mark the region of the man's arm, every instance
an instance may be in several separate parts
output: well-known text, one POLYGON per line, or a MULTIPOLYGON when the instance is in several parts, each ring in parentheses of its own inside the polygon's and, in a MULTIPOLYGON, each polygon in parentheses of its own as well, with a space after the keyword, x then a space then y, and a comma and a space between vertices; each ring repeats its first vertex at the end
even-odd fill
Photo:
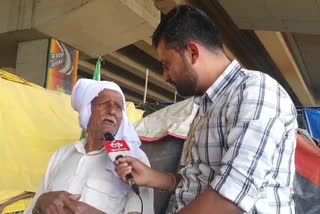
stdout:
MULTIPOLYGON (((72 214, 107 214, 103 212, 83 202, 77 201, 71 201, 71 202, 66 204, 66 208, 71 211, 72 214)), ((107 200, 106 203, 108 203, 107 200)), ((60 214, 59 211, 58 213, 60 214)))
MULTIPOLYGON (((154 206, 153 208, 154 202, 154 192, 152 188, 144 187, 139 186, 139 190, 140 194, 139 194, 142 200, 144 206, 143 211, 145 213, 154 213, 154 206)), ((140 214, 141 212, 141 202, 138 196, 132 191, 131 190, 128 194, 127 201, 125 207, 124 213, 127 214, 140 214)), ((149 167, 150 167, 150 163, 145 153, 143 152, 142 151, 139 160, 149 167)))
MULTIPOLYGON (((116 170, 121 171, 119 174, 125 173, 128 166, 128 169, 133 166, 135 172, 142 171, 136 174, 142 175, 137 177, 135 173, 133 175, 137 184, 139 185, 140 195, 144 205, 144 213, 154 213, 154 206, 153 208, 154 200, 154 194, 153 190, 154 188, 165 191, 174 191, 176 186, 179 181, 179 176, 169 173, 160 172, 155 170, 151 170, 149 161, 146 155, 143 153, 139 159, 130 158, 126 159, 121 159, 118 161, 116 161, 116 170), (139 177, 141 177, 144 176, 149 179, 143 184, 139 177)), ((141 207, 141 202, 137 195, 132 191, 128 196, 128 198, 125 209, 126 214, 140 213, 141 207)))
POLYGON ((168 173, 155 170, 145 164, 141 161, 135 158, 131 157, 126 157, 118 159, 115 163, 116 167, 116 171, 124 182, 126 182, 125 176, 130 173, 132 174, 137 185, 142 186, 148 187, 164 191, 174 191, 176 187, 180 181, 181 177, 177 174, 168 173))
POLYGON ((179 174, 175 173, 170 173, 153 170, 155 171, 152 177, 154 178, 150 181, 148 186, 152 188, 157 189, 161 191, 175 191, 175 190, 181 179, 181 177, 179 174))
POLYGON ((35 206, 33 207, 32 212, 34 214, 58 213, 61 214, 71 214, 71 211, 68 209, 66 209, 66 205, 71 203, 71 202, 79 200, 80 196, 81 195, 73 195, 67 192, 61 191, 53 192, 55 191, 51 192, 48 192, 41 195, 39 197, 36 202, 35 206))
POLYGON ((202 214, 214 213, 225 214, 236 214, 244 212, 236 205, 232 202, 224 198, 211 188, 207 188, 209 189, 207 190, 201 194, 186 207, 180 211, 179 210, 179 214, 195 214, 193 213, 202 214))

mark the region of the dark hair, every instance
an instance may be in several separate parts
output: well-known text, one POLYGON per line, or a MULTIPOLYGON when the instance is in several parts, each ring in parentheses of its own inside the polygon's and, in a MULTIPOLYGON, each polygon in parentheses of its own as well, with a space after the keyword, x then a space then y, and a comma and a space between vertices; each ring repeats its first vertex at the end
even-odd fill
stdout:
POLYGON ((188 42, 192 41, 196 41, 200 43, 205 46, 209 49, 217 50, 218 49, 223 51, 223 45, 217 27, 211 19, 203 11, 199 10, 187 5, 180 5, 171 10, 167 15, 165 15, 156 29, 153 34, 152 39, 153 46, 158 47, 160 40, 164 39, 168 47, 173 48, 180 52, 185 49, 188 42))

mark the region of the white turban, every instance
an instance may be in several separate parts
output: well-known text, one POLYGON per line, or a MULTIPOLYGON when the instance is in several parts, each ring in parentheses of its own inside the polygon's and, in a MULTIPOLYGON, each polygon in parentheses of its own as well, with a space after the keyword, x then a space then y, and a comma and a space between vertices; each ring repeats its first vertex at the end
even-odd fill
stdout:
MULTIPOLYGON (((115 140, 125 140, 128 144, 130 148, 130 155, 139 159, 145 155, 143 151, 139 148, 141 144, 140 140, 128 118, 126 114, 126 104, 124 95, 121 89, 118 85, 113 82, 107 81, 98 81, 87 79, 79 79, 73 89, 72 94, 72 106, 75 110, 79 112, 79 121, 80 125, 83 130, 87 130, 87 128, 91 114, 91 103, 94 98, 97 97, 100 92, 106 89, 116 91, 120 93, 122 97, 123 102, 122 119, 120 126, 115 136, 114 135, 115 140)), ((113 162, 108 159, 106 168, 111 170, 118 176, 114 171, 115 168, 113 162)))
POLYGON ((120 126, 115 136, 115 140, 125 140, 129 142, 137 141, 140 147, 141 143, 132 125, 126 115, 126 104, 124 95, 120 87, 116 83, 108 81, 99 81, 87 79, 79 79, 73 89, 72 94, 72 106, 75 110, 79 112, 79 122, 82 129, 86 131, 91 115, 91 103, 94 98, 97 97, 100 92, 106 89, 116 91, 121 94, 123 102, 122 119, 120 126))

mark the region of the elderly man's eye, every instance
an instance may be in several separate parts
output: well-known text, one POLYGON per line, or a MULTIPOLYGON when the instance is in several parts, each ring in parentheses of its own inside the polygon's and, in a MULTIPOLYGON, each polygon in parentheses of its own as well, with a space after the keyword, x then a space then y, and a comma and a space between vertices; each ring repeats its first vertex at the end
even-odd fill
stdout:
POLYGON ((99 105, 100 106, 108 105, 108 101, 104 101, 106 102, 100 102, 99 105))
POLYGON ((122 107, 119 105, 116 106, 117 109, 122 111, 122 107))

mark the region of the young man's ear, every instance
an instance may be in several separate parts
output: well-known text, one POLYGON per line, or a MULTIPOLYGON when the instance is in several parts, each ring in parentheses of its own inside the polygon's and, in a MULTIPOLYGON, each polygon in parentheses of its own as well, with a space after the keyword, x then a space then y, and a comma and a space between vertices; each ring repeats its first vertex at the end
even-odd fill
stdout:
POLYGON ((194 42, 189 42, 187 45, 187 47, 188 53, 191 59, 191 63, 194 64, 197 60, 199 56, 199 49, 198 45, 194 42))

